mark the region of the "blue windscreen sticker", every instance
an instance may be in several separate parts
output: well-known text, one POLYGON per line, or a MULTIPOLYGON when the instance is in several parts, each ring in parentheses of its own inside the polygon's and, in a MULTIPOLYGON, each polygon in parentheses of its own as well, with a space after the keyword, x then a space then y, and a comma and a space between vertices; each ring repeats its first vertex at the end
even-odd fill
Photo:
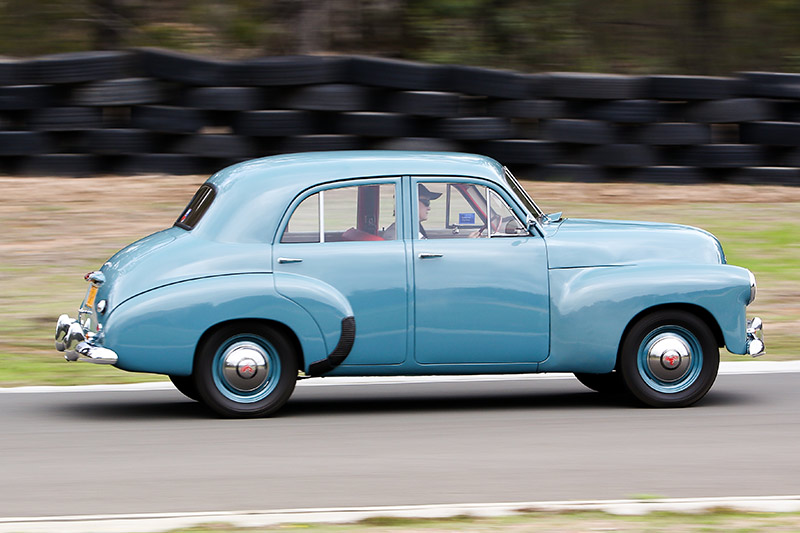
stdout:
POLYGON ((459 213, 459 225, 475 225, 475 213, 459 213))

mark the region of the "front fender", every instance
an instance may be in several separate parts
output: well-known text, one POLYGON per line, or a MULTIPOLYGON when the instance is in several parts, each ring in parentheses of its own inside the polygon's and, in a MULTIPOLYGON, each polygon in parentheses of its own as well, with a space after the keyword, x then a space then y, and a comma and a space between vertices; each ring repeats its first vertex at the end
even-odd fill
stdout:
POLYGON ((115 351, 119 357, 116 366, 126 370, 178 375, 191 375, 196 346, 205 331, 222 322, 241 319, 264 319, 282 323, 292 330, 298 337, 306 363, 324 358, 327 354, 322 334, 314 319, 302 307, 279 294, 275 289, 273 275, 252 273, 199 278, 164 286, 140 294, 122 303, 109 314, 104 326, 103 345, 115 351))
POLYGON ((627 265, 626 266, 554 269, 550 271, 551 299, 551 344, 550 357, 540 364, 540 371, 610 372, 615 366, 617 354, 626 327, 639 314, 651 308, 667 305, 687 305, 701 307, 712 316, 721 330, 726 345, 733 353, 744 353, 745 337, 745 310, 750 294, 749 276, 746 269, 730 265, 711 264, 705 265, 627 265))

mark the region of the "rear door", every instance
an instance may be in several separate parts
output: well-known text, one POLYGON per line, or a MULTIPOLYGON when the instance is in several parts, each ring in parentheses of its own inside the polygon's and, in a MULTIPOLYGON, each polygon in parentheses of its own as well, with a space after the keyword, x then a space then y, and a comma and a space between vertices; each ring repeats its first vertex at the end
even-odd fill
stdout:
MULTIPOLYGON (((401 223, 396 211, 401 181, 399 177, 378 179, 349 181, 316 188, 306 192, 292 204, 290 217, 274 247, 273 268, 275 273, 290 273, 322 281, 347 299, 353 309, 356 325, 355 344, 342 365, 400 364, 406 359, 408 322, 408 280, 405 243, 397 238, 396 228, 401 223)), ((276 276, 277 290, 292 299, 291 287, 281 285, 282 276, 276 276)), ((332 350, 338 338, 338 334, 328 340, 328 351, 332 350)))

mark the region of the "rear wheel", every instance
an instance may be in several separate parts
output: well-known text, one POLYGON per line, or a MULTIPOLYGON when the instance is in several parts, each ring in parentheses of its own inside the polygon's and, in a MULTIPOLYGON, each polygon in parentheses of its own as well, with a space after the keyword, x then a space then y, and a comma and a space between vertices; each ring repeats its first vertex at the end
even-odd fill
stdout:
POLYGON ((627 389, 642 403, 655 407, 683 407, 693 404, 705 396, 715 380, 719 364, 719 350, 712 331, 705 322, 693 314, 677 311, 659 311, 644 317, 633 326, 623 342, 620 357, 620 372, 627 389))
POLYGON ((283 406, 293 392, 298 372, 297 358, 292 345, 281 333, 269 326, 257 323, 245 323, 232 327, 224 328, 214 333, 202 345, 195 366, 195 381, 200 397, 213 410, 225 417, 257 417, 270 415, 283 406))

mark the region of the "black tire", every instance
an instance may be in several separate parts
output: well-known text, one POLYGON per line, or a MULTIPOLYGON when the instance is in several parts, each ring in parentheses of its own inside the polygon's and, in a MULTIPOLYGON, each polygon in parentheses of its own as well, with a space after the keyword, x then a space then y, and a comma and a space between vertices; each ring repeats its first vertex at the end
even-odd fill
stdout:
POLYGON ((509 120, 501 117, 457 117, 455 118, 446 118, 439 121, 436 129, 440 137, 458 140, 482 140, 514 138, 514 129, 509 120))
POLYGON ((738 97, 746 91, 746 83, 743 79, 732 78, 697 76, 659 75, 648 77, 649 93, 650 98, 666 100, 715 100, 738 97))
POLYGON ((372 57, 351 57, 349 68, 351 82, 356 84, 408 90, 446 90, 449 83, 450 67, 395 59, 372 57))
POLYGON ((553 73, 548 75, 547 96, 558 98, 585 99, 623 100, 640 98, 644 96, 646 85, 646 78, 631 76, 597 74, 575 73, 553 73))
POLYGON ((709 126, 704 124, 678 123, 658 123, 646 125, 636 132, 634 136, 631 140, 642 144, 667 146, 672 145, 680 145, 684 146, 700 144, 707 144, 711 142, 711 130, 709 126))
POLYGON ((467 66, 453 66, 451 74, 451 90, 466 94, 472 95, 514 99, 527 99, 536 96, 536 85, 538 80, 527 75, 516 72, 467 66))
POLYGON ((237 135, 264 137, 274 137, 304 135, 314 134, 315 128, 315 121, 313 112, 293 110, 263 110, 259 111, 247 111, 239 113, 234 120, 233 130, 237 135))
POLYGON ((229 83, 235 72, 236 64, 225 61, 215 60, 178 52, 154 48, 141 48, 136 51, 137 57, 146 74, 154 78, 180 82, 193 85, 206 86, 222 85, 229 83))
POLYGON ((461 104, 461 97, 458 93, 429 91, 401 91, 390 94, 387 98, 385 108, 389 111, 417 116, 436 117, 455 117, 459 115, 461 104))
POLYGON ((583 151, 581 159, 587 164, 605 167, 625 168, 653 166, 657 164, 657 156, 654 148, 648 146, 636 144, 608 144, 588 147, 583 151))
POLYGON ((590 389, 605 395, 619 395, 627 393, 627 389, 620 373, 615 371, 608 373, 601 374, 585 373, 573 373, 579 382, 590 389))
POLYGON ((543 165, 556 163, 559 159, 560 149, 559 145, 555 142, 530 139, 509 139, 503 140, 489 141, 481 145, 482 151, 487 155, 505 164, 514 165, 543 165))
POLYGON ((663 310, 645 316, 636 322, 624 338, 620 352, 619 370, 627 388, 642 404, 653 407, 685 407, 693 404, 704 397, 716 379, 719 363, 719 350, 715 337, 707 324, 695 315, 681 311, 663 310))
POLYGON ((188 398, 195 401, 201 401, 193 376, 182 376, 170 375, 169 378, 178 391, 180 392, 188 398))
POLYGON ((52 87, 44 85, 24 85, 20 86, 0 87, 0 110, 24 110, 39 109, 48 106, 54 99, 54 92, 52 87))
POLYGON ((414 134, 414 118, 407 115, 398 113, 376 112, 352 112, 339 114, 336 118, 336 131, 341 134, 357 135, 368 137, 406 137, 414 134))
POLYGON ((29 75, 34 83, 59 84, 88 82, 125 77, 134 69, 134 56, 130 52, 122 51, 87 51, 38 57, 29 61, 28 66, 29 75))
POLYGON ((372 89, 363 86, 344 84, 323 84, 321 85, 309 86, 300 88, 291 92, 284 102, 284 108, 312 111, 336 111, 340 112, 369 110, 373 95, 372 89))
POLYGON ((156 132, 173 133, 195 133, 210 123, 205 112, 199 110, 173 106, 137 106, 132 108, 132 127, 156 132))
POLYGON ((334 83, 340 83, 347 80, 347 73, 350 57, 298 56, 277 56, 260 58, 241 62, 235 65, 236 74, 234 79, 240 84, 250 86, 276 87, 300 85, 310 85, 334 83))
POLYGON ((258 417, 271 415, 284 405, 294 390, 298 372, 298 359, 294 348, 284 335, 272 327, 258 322, 247 322, 220 329, 210 335, 201 345, 195 364, 194 378, 196 387, 203 402, 223 417, 239 418, 258 417))
POLYGON ((184 95, 182 101, 186 103, 186 107, 206 110, 233 111, 247 111, 261 109, 266 101, 264 89, 253 87, 201 87, 187 90, 184 95))
POLYGON ((168 97, 158 81, 147 78, 127 78, 94 82, 75 89, 72 94, 71 103, 80 106, 93 106, 104 107, 156 104, 163 102, 168 97))
POLYGON ((613 124, 603 121, 584 120, 574 119, 556 119, 550 120, 542 121, 542 137, 547 140, 566 143, 583 144, 610 144, 616 142, 618 137, 617 132, 613 124))
POLYGON ((488 109, 491 115, 510 118, 525 119, 539 119, 562 118, 567 117, 567 108, 564 101, 539 99, 525 99, 523 100, 501 100, 490 103, 488 109))
POLYGON ((777 146, 800 146, 800 123, 796 122, 751 122, 741 126, 741 137, 743 143, 768 145, 777 146))

